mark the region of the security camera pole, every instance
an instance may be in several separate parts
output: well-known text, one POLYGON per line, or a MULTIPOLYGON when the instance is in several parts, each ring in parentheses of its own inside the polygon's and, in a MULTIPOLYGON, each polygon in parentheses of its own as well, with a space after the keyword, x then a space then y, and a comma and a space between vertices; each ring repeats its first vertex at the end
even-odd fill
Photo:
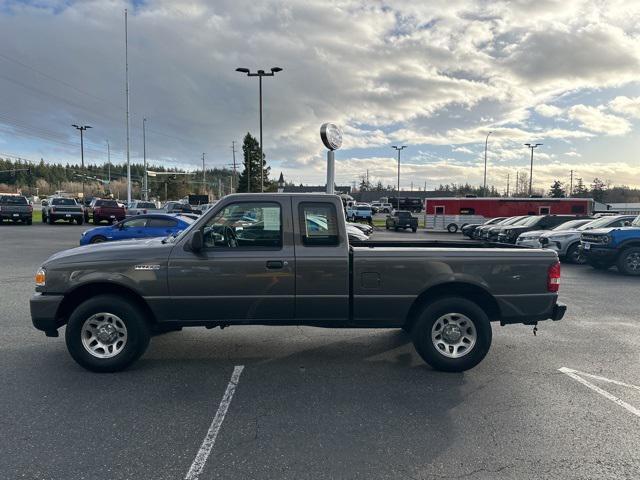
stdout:
POLYGON ((526 143, 527 144, 523 144, 528 147, 531 151, 530 175, 529 182, 529 196, 533 195, 532 194, 532 187, 533 165, 533 157, 534 149, 544 144, 538 143, 534 144, 526 143))
POLYGON ((397 162, 398 162, 397 167, 397 189, 398 193, 397 202, 397 208, 399 211, 400 207, 400 152, 407 146, 392 146, 393 149, 397 150, 398 159, 397 162))
POLYGON ((321 126, 320 135, 323 143, 328 150, 327 153, 327 175, 326 194, 335 194, 334 186, 335 184, 335 158, 334 151, 340 148, 342 144, 342 131, 335 124, 329 123, 325 123, 321 126))
MULTIPOLYGON (((280 67, 272 67, 270 72, 268 73, 263 70, 259 70, 255 73, 250 72, 250 70, 246 68, 236 68, 237 72, 244 73, 249 77, 253 77, 255 76, 259 77, 259 108, 260 140, 259 144, 260 150, 260 163, 261 181, 260 192, 264 192, 264 178, 263 155, 263 146, 262 123, 263 125, 262 116, 263 106, 262 97, 262 77, 268 76, 273 77, 278 72, 284 70, 280 67)), ((249 186, 250 184, 250 178, 249 180, 249 186)), ((249 174, 250 176, 250 169, 249 174)))

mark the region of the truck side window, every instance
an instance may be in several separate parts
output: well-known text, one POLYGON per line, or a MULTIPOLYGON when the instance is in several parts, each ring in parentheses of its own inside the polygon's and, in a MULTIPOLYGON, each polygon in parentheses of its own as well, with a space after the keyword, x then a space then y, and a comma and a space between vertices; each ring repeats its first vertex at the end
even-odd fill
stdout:
POLYGON ((321 203, 305 202, 299 204, 299 213, 302 241, 305 246, 334 246, 339 244, 338 223, 337 213, 334 205, 329 203, 321 203))
POLYGON ((226 206, 207 222, 204 228, 204 247, 209 248, 282 248, 282 226, 280 204, 271 202, 237 202, 226 206))

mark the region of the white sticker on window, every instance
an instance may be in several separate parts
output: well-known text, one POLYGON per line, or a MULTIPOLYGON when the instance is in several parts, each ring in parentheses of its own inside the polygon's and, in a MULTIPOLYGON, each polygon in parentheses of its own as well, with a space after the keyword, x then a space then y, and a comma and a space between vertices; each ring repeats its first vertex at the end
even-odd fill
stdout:
POLYGON ((280 212, 279 207, 263 207, 263 213, 264 231, 280 231, 280 212))

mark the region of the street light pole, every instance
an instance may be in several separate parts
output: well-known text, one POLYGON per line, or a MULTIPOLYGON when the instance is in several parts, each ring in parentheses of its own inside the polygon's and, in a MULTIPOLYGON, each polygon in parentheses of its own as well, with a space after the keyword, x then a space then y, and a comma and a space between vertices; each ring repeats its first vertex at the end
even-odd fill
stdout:
POLYGON ((407 147, 403 145, 404 146, 392 146, 393 149, 397 150, 397 203, 397 207, 398 211, 400 208, 400 151, 407 147))
POLYGON ((93 127, 86 125, 79 126, 73 123, 73 127, 80 131, 81 145, 81 159, 82 181, 82 186, 83 202, 85 197, 85 181, 84 160, 83 137, 83 132, 93 127))
MULTIPOLYGON (((257 76, 259 79, 259 136, 260 138, 259 143, 260 163, 259 161, 260 169, 260 177, 261 181, 260 192, 264 192, 264 179, 263 156, 263 112, 262 89, 262 77, 269 76, 273 77, 278 72, 282 71, 283 69, 279 67, 272 67, 270 72, 266 72, 263 70, 259 70, 253 74, 248 68, 236 68, 236 72, 244 73, 249 77, 253 77, 257 76)), ((250 185, 250 176, 248 179, 248 185, 250 185)))
POLYGON ((529 188, 529 196, 533 195, 532 194, 532 185, 533 163, 533 157, 534 149, 544 144, 538 143, 534 144, 526 143, 527 144, 523 144, 528 147, 531 151, 530 169, 529 188))
POLYGON ((145 201, 148 201, 148 179, 147 172, 146 149, 146 123, 147 119, 143 117, 143 153, 144 175, 144 197, 145 201))
POLYGON ((484 160, 484 171, 483 192, 483 196, 486 197, 487 195, 487 154, 488 140, 489 136, 493 133, 490 130, 486 137, 485 141, 484 160))

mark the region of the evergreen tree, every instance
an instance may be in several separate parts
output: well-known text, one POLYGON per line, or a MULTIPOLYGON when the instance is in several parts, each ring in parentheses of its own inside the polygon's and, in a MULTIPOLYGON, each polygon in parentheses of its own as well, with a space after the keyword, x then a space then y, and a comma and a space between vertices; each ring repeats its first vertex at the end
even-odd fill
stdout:
POLYGON ((588 196, 589 192, 588 188, 584 185, 583 180, 582 178, 578 178, 574 187, 572 194, 573 197, 583 197, 583 198, 588 196))
POLYGON ((563 184, 559 180, 555 180, 553 184, 551 186, 549 192, 549 196, 553 198, 563 198, 566 196, 566 192, 564 188, 563 189, 563 184))
POLYGON ((595 178, 591 186, 591 195, 594 200, 598 202, 604 202, 604 198, 606 190, 606 185, 603 181, 598 178, 595 178))
POLYGON ((260 169, 262 164, 264 179, 264 190, 269 191, 274 189, 276 185, 269 181, 270 167, 267 167, 264 155, 261 163, 260 160, 260 148, 257 139, 248 132, 244 139, 242 148, 243 154, 243 162, 244 168, 239 177, 238 186, 238 192, 242 193, 249 192, 261 192, 261 174, 260 169))

